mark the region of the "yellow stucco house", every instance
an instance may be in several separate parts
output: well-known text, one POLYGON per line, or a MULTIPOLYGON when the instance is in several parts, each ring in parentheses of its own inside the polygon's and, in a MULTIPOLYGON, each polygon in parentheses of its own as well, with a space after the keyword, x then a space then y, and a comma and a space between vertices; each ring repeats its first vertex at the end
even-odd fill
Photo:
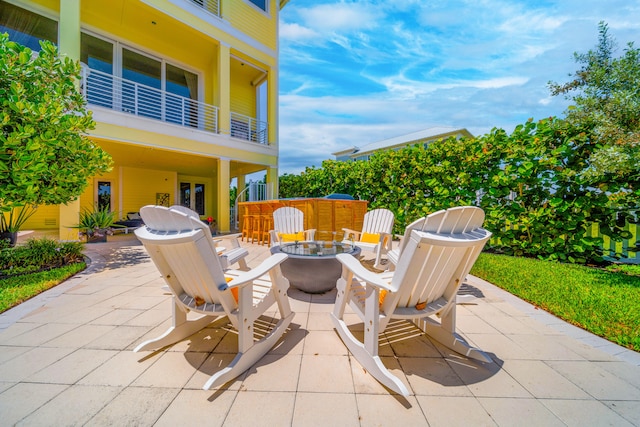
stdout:
POLYGON ((38 40, 47 39, 57 44, 61 54, 81 61, 83 68, 81 87, 98 126, 88 135, 114 158, 114 168, 108 175, 94 177, 79 200, 64 206, 41 206, 23 229, 59 229, 61 239, 77 239, 77 230, 68 228, 77 223, 80 210, 108 205, 121 218, 147 204, 186 205, 204 216, 216 218, 220 232, 230 231, 230 183, 235 178, 239 193, 245 186, 246 175, 264 171, 271 194, 277 194, 278 160, 278 15, 286 0, 0 0, 0 32, 9 32, 11 39, 38 51, 38 40))

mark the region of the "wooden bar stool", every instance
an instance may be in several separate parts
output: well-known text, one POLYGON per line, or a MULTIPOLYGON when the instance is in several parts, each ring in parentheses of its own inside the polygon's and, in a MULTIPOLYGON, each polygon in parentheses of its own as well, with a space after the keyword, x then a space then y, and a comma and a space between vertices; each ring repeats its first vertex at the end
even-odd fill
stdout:
POLYGON ((273 215, 263 215, 262 219, 262 223, 261 238, 260 245, 265 244, 269 247, 271 242, 271 237, 270 232, 273 228, 273 215))
POLYGON ((242 242, 246 236, 247 243, 252 236, 254 219, 255 215, 245 213, 243 216, 242 228, 241 233, 241 238, 242 242))
POLYGON ((251 238, 252 239, 256 225, 256 218, 260 216, 260 209, 258 205, 252 204, 243 204, 242 207, 243 211, 241 240, 244 241, 245 236, 248 243, 251 238))
POLYGON ((243 241, 246 236, 248 241, 250 235, 251 223, 250 218, 245 213, 242 217, 241 238, 242 242, 243 241))
POLYGON ((252 243, 254 243, 254 241, 260 242, 261 237, 262 233, 262 216, 260 215, 253 215, 252 218, 251 242, 252 243))

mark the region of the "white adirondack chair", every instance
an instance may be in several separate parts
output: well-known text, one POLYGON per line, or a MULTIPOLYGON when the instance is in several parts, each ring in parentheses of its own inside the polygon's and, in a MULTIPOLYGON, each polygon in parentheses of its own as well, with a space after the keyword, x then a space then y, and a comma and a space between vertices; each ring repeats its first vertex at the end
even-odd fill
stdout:
POLYGON ((483 210, 477 207, 471 206, 460 206, 438 211, 430 214, 415 221, 408 225, 405 230, 404 236, 399 236, 400 241, 398 246, 387 253, 387 257, 389 261, 388 266, 389 270, 394 270, 400 255, 406 245, 407 241, 403 238, 410 235, 412 230, 426 231, 438 233, 463 233, 483 226, 485 215, 483 210))
POLYGON ((146 206, 139 210, 146 225, 135 231, 169 287, 173 295, 173 324, 166 332, 157 338, 146 341, 137 346, 133 351, 153 350, 172 344, 185 338, 200 330, 221 316, 227 316, 238 333, 238 354, 228 366, 211 377, 204 385, 204 390, 221 385, 233 379, 253 365, 270 350, 286 330, 294 315, 291 311, 287 295, 289 281, 281 274, 280 265, 288 256, 279 253, 270 257, 257 267, 245 272, 234 270, 223 271, 222 264, 207 226, 198 218, 173 209, 159 206, 146 206), (256 341, 254 337, 254 322, 275 304, 276 302, 280 317, 270 332, 256 341), (191 311, 202 316, 193 319, 186 314, 191 311), (237 289, 237 298, 233 293, 237 289))
POLYGON ((352 243, 364 250, 375 253, 375 260, 374 267, 378 269, 382 269, 381 262, 381 257, 389 251, 392 247, 392 232, 395 218, 393 212, 387 209, 375 209, 365 213, 362 231, 357 231, 346 228, 342 228, 345 233, 343 243, 352 243))
POLYGON ((408 389, 400 379, 389 372, 378 355, 379 334, 384 332, 391 318, 411 320, 428 335, 450 349, 480 361, 491 362, 490 358, 481 351, 468 345, 455 331, 456 293, 492 233, 481 228, 461 233, 434 233, 413 230, 410 235, 394 272, 374 273, 366 269, 352 256, 335 256, 343 265, 342 277, 337 281, 337 296, 332 318, 335 327, 343 342, 363 367, 380 382, 390 389, 405 396, 409 395, 408 389), (364 323, 364 342, 359 341, 348 328, 343 318, 348 303, 364 323), (433 319, 433 315, 440 317, 440 323, 433 319))
POLYGON ((306 240, 306 241, 313 240, 315 236, 315 229, 304 230, 304 213, 299 209, 292 207, 282 207, 277 209, 273 213, 273 221, 274 229, 270 230, 272 246, 280 245, 284 242, 297 240, 301 241, 306 240))
MULTIPOLYGON (((221 258, 222 266, 224 270, 230 269, 233 264, 238 263, 240 270, 246 271, 249 269, 245 259, 249 253, 246 248, 241 247, 239 240, 243 234, 240 233, 234 233, 236 234, 220 235, 216 236, 213 240, 216 246, 217 253, 221 258)), ((196 218, 199 218, 199 214, 189 208, 179 205, 173 205, 169 209, 177 211, 196 218)))

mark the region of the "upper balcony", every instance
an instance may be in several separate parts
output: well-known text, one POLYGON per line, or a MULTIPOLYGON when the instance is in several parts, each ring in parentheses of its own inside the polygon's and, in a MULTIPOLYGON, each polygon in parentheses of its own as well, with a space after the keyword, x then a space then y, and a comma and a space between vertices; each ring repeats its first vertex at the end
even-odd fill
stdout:
MULTIPOLYGON (((125 113, 186 127, 193 128, 214 134, 219 134, 219 107, 158 89, 133 81, 125 79, 88 67, 83 67, 81 89, 89 105, 103 107, 125 113)), ((268 145, 268 123, 239 113, 231 112, 230 136, 236 138, 260 144, 268 145)))

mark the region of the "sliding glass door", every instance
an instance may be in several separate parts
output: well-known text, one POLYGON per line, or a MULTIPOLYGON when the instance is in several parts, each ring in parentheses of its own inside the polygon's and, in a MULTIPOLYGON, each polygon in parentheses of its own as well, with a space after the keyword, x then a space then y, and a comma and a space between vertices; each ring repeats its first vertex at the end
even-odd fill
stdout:
POLYGON ((83 32, 81 36, 81 61, 89 68, 86 94, 89 103, 129 113, 190 127, 199 127, 199 78, 197 74, 141 51, 124 46, 120 43, 83 32))
POLYGON ((132 113, 138 115, 158 119, 162 119, 162 99, 161 95, 162 85, 162 65, 160 61, 139 53, 133 51, 126 48, 122 48, 122 76, 124 80, 122 84, 122 105, 123 111, 132 113))

